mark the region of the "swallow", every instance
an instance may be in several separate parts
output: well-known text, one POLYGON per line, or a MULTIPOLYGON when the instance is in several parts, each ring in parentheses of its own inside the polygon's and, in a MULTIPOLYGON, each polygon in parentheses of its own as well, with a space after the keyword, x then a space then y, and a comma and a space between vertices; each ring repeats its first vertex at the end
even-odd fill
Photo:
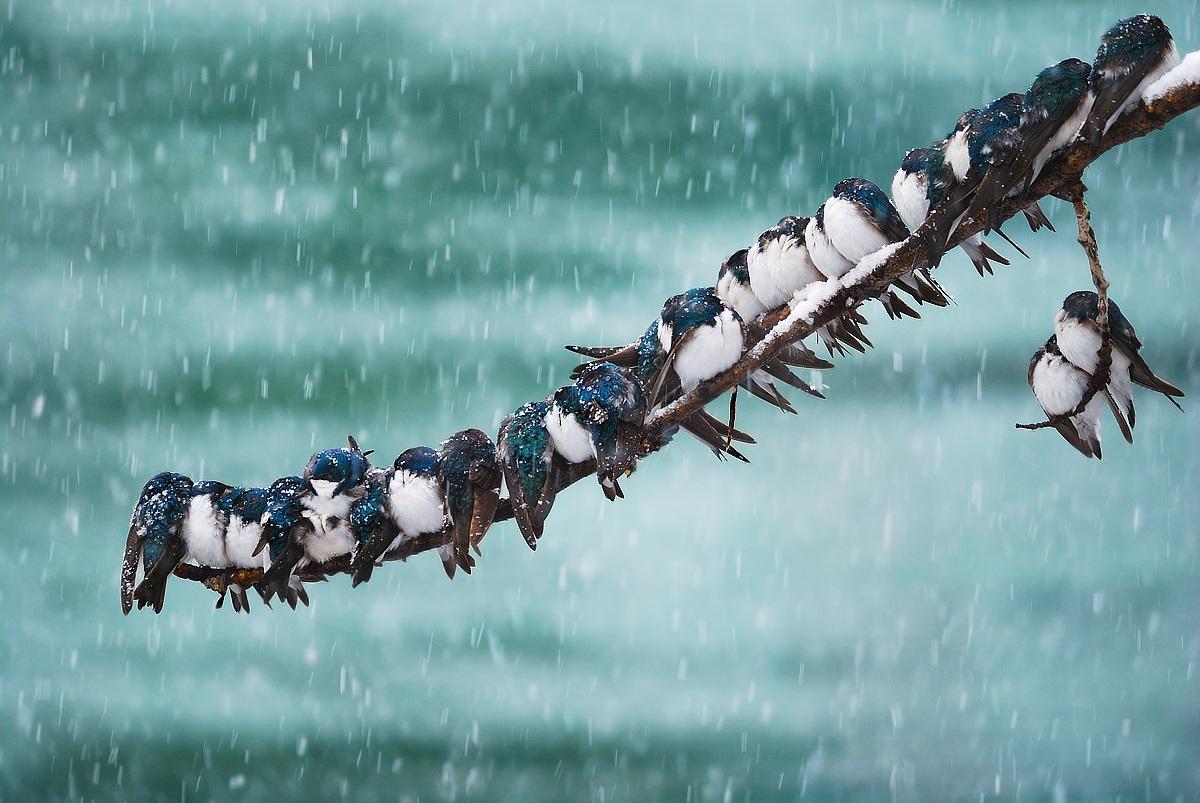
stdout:
POLYGON ((989 146, 986 170, 966 215, 972 218, 985 208, 988 212, 990 229, 1000 224, 999 208, 1006 198, 1026 194, 1048 160, 1077 138, 1092 107, 1093 97, 1089 87, 1090 65, 1073 57, 1041 70, 1023 97, 1018 125, 1005 128, 989 146))
POLYGON ((499 502, 502 479, 502 472, 496 446, 486 434, 477 429, 469 429, 455 434, 440 445, 440 459, 445 486, 445 498, 453 534, 453 556, 458 567, 469 574, 474 564, 471 548, 478 554, 478 545, 491 525, 499 502))
MULTIPOLYGON (((818 268, 829 275, 836 272, 839 277, 849 270, 845 265, 855 266, 864 258, 887 245, 904 241, 910 233, 888 196, 875 184, 865 179, 849 177, 835 186, 833 195, 821 207, 815 227, 811 222, 806 233, 811 232, 823 242, 820 248, 812 252, 818 268), (837 263, 832 272, 824 270, 822 258, 830 264, 837 263), (831 258, 830 251, 836 252, 841 262, 831 258)), ((929 303, 938 306, 948 306, 950 297, 932 278, 927 269, 919 267, 894 281, 893 286, 910 295, 918 304, 929 303)), ((904 316, 919 318, 919 314, 902 302, 890 291, 879 296, 891 318, 904 316)))
POLYGON ((1159 17, 1147 14, 1140 14, 1116 23, 1103 36, 1092 65, 1090 81, 1094 102, 1083 128, 1083 137, 1094 147, 1099 145, 1104 134, 1126 111, 1140 103, 1144 92, 1149 86, 1180 63, 1180 58, 1170 31, 1159 17))
MULTIPOLYGON (((1162 394, 1178 408, 1183 410, 1176 399, 1184 396, 1183 391, 1154 373, 1141 355, 1142 344, 1133 326, 1116 303, 1109 299, 1109 330, 1111 338, 1109 380, 1108 389, 1117 403, 1130 429, 1135 425, 1136 419, 1132 391, 1132 385, 1136 384, 1162 394)), ((1099 311, 1099 299, 1094 291, 1077 291, 1067 296, 1054 318, 1054 329, 1059 350, 1073 364, 1090 375, 1098 368, 1102 334, 1097 322, 1099 311)), ((1132 443, 1132 436, 1128 435, 1127 440, 1132 443)))
POLYGON ((544 522, 563 483, 565 460, 555 449, 546 426, 546 418, 550 411, 550 402, 543 400, 524 404, 501 422, 497 443, 504 481, 518 526, 529 548, 534 550, 544 530, 544 522))
MULTIPOLYGON (((897 210, 906 226, 915 233, 923 225, 932 210, 945 203, 955 182, 954 175, 945 158, 946 139, 927 147, 909 150, 893 178, 892 197, 897 210)), ((959 242, 959 246, 968 256, 980 276, 993 274, 992 262, 1008 266, 1010 261, 986 244, 980 232, 959 242)))
MULTIPOLYGON (((803 295, 814 284, 829 279, 814 264, 804 237, 809 218, 798 216, 786 216, 760 235, 745 254, 746 280, 754 296, 769 309, 780 307, 803 295)), ((831 354, 845 355, 846 346, 862 353, 871 344, 862 333, 860 326, 865 324, 865 318, 853 312, 818 329, 817 334, 831 354)), ((820 370, 833 367, 805 348, 807 363, 789 363, 820 370)), ((751 320, 735 302, 730 304, 746 320, 751 320)), ((803 346, 798 340, 794 345, 803 346)))
POLYGON ((139 609, 151 605, 157 614, 162 610, 167 579, 186 554, 187 547, 182 537, 182 531, 193 484, 191 479, 178 473, 163 472, 154 476, 146 483, 132 512, 121 571, 120 592, 123 613, 128 615, 136 601, 139 609), (141 584, 134 586, 139 565, 145 569, 141 584))
POLYGON ((1053 336, 1033 356, 1030 362, 1027 377, 1029 385, 1040 405, 1061 436, 1085 457, 1102 459, 1100 432, 1102 413, 1106 399, 1112 407, 1112 400, 1107 393, 1096 393, 1081 413, 1064 418, 1078 407, 1085 395, 1090 378, 1089 374, 1076 366, 1063 356, 1053 336))

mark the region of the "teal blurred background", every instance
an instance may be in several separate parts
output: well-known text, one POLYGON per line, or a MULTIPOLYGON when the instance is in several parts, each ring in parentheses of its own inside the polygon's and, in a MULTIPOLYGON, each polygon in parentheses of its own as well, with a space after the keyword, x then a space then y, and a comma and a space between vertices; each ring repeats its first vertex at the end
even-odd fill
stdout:
POLYGON ((469 425, 492 430, 505 412, 562 384, 573 362, 560 344, 624 342, 641 330, 667 295, 713 279, 720 260, 784 214, 811 212, 840 177, 861 174, 887 186, 903 152, 945 133, 961 110, 1027 84, 1041 66, 1072 54, 1089 58, 1108 23, 1143 9, 1162 15, 1184 51, 1200 47, 1196 2, 834 3, 685 4, 500 2, 12 2, 0 11, 0 267, 3 277, 0 390, 0 799, 705 800, 1195 800, 1200 798, 1200 440, 1196 257, 1200 244, 1200 114, 1107 155, 1086 176, 1114 296, 1138 326, 1150 364, 1189 392, 1187 416, 1142 392, 1134 448, 1108 425, 1104 463, 1084 461, 1051 432, 1014 432, 1012 422, 1038 419, 1024 371, 1066 292, 1089 285, 1066 205, 1047 201, 1057 235, 1009 227, 1031 253, 983 281, 956 252, 938 274, 960 303, 896 325, 871 312, 875 350, 825 373, 828 401, 797 398, 798 418, 743 402, 738 422, 760 436, 750 465, 720 464, 686 438, 642 466, 613 505, 588 481, 561 496, 536 555, 509 523, 496 527, 476 574, 449 583, 432 555, 389 567, 353 593, 343 578, 312 588, 313 607, 236 616, 197 583, 173 582, 163 614, 120 616, 116 581, 129 510, 144 479, 163 468, 240 484, 265 484, 351 432, 384 459, 469 425))

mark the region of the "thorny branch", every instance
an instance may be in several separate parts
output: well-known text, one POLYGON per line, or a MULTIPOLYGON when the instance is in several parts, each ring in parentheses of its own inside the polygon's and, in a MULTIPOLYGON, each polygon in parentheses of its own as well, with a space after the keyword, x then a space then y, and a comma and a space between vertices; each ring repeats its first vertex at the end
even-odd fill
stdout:
MULTIPOLYGON (((870 298, 878 296, 891 282, 913 269, 933 262, 921 235, 940 222, 933 216, 911 237, 864 259, 856 268, 839 279, 818 284, 803 304, 786 305, 766 313, 748 331, 748 349, 734 366, 650 415, 646 420, 647 442, 655 442, 658 434, 690 416, 732 388, 772 358, 785 345, 809 335, 870 298)), ((1050 195, 1071 200, 1075 206, 1080 241, 1088 255, 1100 300, 1099 321, 1105 334, 1098 367, 1084 400, 1085 404, 1103 385, 1098 379, 1106 380, 1111 357, 1107 325, 1107 283, 1100 266, 1081 181, 1084 169, 1109 149, 1162 128, 1170 121, 1200 105, 1200 82, 1185 82, 1150 102, 1138 105, 1114 124, 1096 148, 1079 139, 1046 166, 1026 197, 1009 199, 1001 207, 1000 220, 1008 220, 1031 201, 1050 195)), ((175 569, 176 576, 203 582, 218 591, 227 582, 250 587, 262 577, 261 569, 215 569, 184 564, 175 569)), ((449 531, 410 541, 390 558, 401 559, 450 543, 449 531)), ((960 221, 946 249, 952 248, 964 239, 982 230, 986 222, 986 209, 977 216, 960 221)), ((339 559, 307 568, 300 574, 302 580, 311 581, 348 570, 348 559, 339 559)), ((565 486, 591 475, 595 467, 587 462, 573 467, 565 486)), ((513 517, 509 501, 503 499, 493 521, 501 521, 513 517)), ((1028 428, 1048 426, 1046 422, 1028 428)))

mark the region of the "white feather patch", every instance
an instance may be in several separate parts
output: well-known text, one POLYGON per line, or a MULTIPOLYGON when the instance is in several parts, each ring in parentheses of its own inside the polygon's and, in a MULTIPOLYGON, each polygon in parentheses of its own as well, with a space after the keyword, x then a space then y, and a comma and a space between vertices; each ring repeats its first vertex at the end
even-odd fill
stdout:
POLYGON ((832 246, 849 262, 856 264, 869 254, 873 253, 891 242, 857 204, 843 198, 831 198, 825 203, 824 227, 832 246))
POLYGON ((805 237, 810 256, 816 268, 824 275, 832 279, 836 279, 852 269, 854 265, 835 249, 826 233, 817 224, 815 216, 810 221, 806 228, 805 237))
POLYGON ((685 391, 731 367, 741 355, 744 341, 741 323, 734 318, 732 310, 722 310, 713 325, 699 326, 692 330, 677 349, 673 364, 674 369, 685 391))
POLYGON ((396 471, 389 485, 388 512, 396 526, 408 537, 441 531, 446 525, 446 514, 440 485, 433 479, 402 470, 396 471))

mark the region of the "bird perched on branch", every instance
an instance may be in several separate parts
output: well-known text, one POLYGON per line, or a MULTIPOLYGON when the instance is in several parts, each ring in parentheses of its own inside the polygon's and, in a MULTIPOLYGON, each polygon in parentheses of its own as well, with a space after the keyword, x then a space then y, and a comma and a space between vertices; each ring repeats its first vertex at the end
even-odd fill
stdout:
POLYGON ((1027 376, 1030 387, 1049 420, 1064 439, 1086 457, 1102 458, 1100 433, 1102 412, 1106 400, 1115 411, 1111 397, 1105 392, 1098 392, 1090 399, 1082 412, 1069 416, 1082 402, 1087 391, 1090 375, 1073 364, 1063 356, 1053 335, 1033 356, 1030 362, 1027 376))
POLYGON ((1075 139, 1091 111, 1093 98, 1089 86, 1090 65, 1078 59, 1070 58, 1042 70, 1022 98, 1018 125, 1005 127, 984 147, 988 166, 966 213, 970 218, 987 209, 989 228, 998 228, 1001 204, 1005 199, 1026 193, 1049 159, 1075 139))
POLYGON ((501 422, 497 444, 505 483, 519 529, 530 549, 534 549, 544 530, 544 524, 562 482, 565 460, 556 450, 546 424, 546 418, 550 411, 550 401, 537 401, 524 404, 501 422))
POLYGON ((228 515, 221 505, 222 498, 233 489, 221 482, 209 480, 192 484, 182 528, 182 538, 188 550, 181 561, 200 566, 222 568, 229 565, 227 546, 228 515))
MULTIPOLYGON (((265 489, 235 489, 222 501, 230 522, 227 539, 229 566, 241 568, 262 568, 266 574, 277 563, 280 568, 270 579, 265 577, 257 586, 263 601, 268 604, 273 596, 277 596, 295 610, 298 601, 307 606, 309 602, 303 583, 291 570, 304 558, 302 530, 312 529, 314 523, 304 515, 305 509, 301 500, 307 486, 302 477, 292 475, 279 478, 265 489)), ((247 600, 241 587, 233 583, 229 587, 236 611, 241 603, 248 612, 247 600)))
MULTIPOLYGON (((667 351, 663 349, 659 337, 659 319, 655 318, 638 339, 626 346, 608 347, 588 347, 573 345, 565 346, 569 351, 598 360, 604 360, 633 371, 636 379, 645 389, 650 387, 665 361, 667 351)), ((749 461, 730 441, 748 444, 756 442, 751 436, 726 424, 705 411, 700 410, 680 422, 678 426, 705 445, 720 459, 728 455, 745 462, 749 461)), ((589 363, 584 363, 576 366, 572 373, 572 378, 577 378, 589 363)), ((666 434, 669 441, 672 432, 666 434)))
POLYGON ((157 614, 162 609, 167 579, 187 552, 181 533, 187 512, 193 484, 191 479, 179 473, 163 472, 154 476, 145 484, 132 513, 122 564, 120 587, 123 613, 128 614, 136 601, 139 609, 151 605, 157 614), (145 570, 142 582, 134 587, 139 565, 145 570))
MULTIPOLYGON (((893 178, 892 187, 892 198, 903 221, 910 230, 917 231, 926 220, 931 210, 944 203, 955 182, 954 174, 946 160, 945 150, 948 141, 944 139, 928 147, 913 149, 907 153, 893 178)), ((980 276, 993 274, 992 261, 1008 266, 1010 261, 986 244, 980 232, 962 240, 959 246, 968 256, 980 276)))
MULTIPOLYGON (((1136 384, 1162 394, 1178 408, 1183 410, 1176 399, 1185 396, 1179 388, 1154 374, 1140 353, 1142 344, 1130 322, 1115 301, 1110 299, 1108 305, 1108 321, 1112 344, 1108 388, 1131 429, 1136 423, 1132 386, 1136 384)), ((1099 311, 1099 297, 1094 291, 1076 291, 1067 296, 1054 318, 1054 329, 1060 351, 1071 363, 1089 374, 1096 373, 1103 334, 1097 322, 1099 311)))
POLYGON ((1096 146, 1111 126, 1126 111, 1139 103, 1146 88, 1181 62, 1170 30, 1158 16, 1140 14, 1116 23, 1103 36, 1092 66, 1090 81, 1094 101, 1081 134, 1092 146, 1096 146))
MULTIPOLYGON (((294 570, 312 564, 321 564, 333 558, 352 553, 356 545, 356 539, 349 522, 351 505, 364 494, 364 485, 370 466, 367 456, 371 453, 362 451, 353 437, 348 437, 348 446, 321 451, 310 458, 303 474, 303 488, 288 505, 290 513, 307 519, 307 526, 291 526, 289 531, 294 543, 282 550, 265 574, 261 585, 286 600, 286 590, 294 570)), ((267 545, 268 532, 262 531, 256 553, 267 545)))
MULTIPOLYGON (((991 163, 994 151, 1005 142, 1009 131, 1020 124, 1023 99, 1022 93, 1010 93, 994 100, 981 109, 969 109, 960 116, 952 132, 948 135, 945 155, 956 181, 947 201, 947 212, 943 217, 942 244, 951 236, 970 204, 991 163)), ((1035 232, 1044 227, 1054 231, 1053 226, 1035 200, 1022 210, 1030 229, 1035 232)), ((997 225, 994 230, 1004 236, 997 225)))
MULTIPOLYGON (((821 273, 831 277, 841 277, 867 256, 890 244, 906 240, 910 233, 888 196, 874 183, 862 178, 848 178, 835 185, 833 194, 822 206, 806 227, 806 238, 812 259, 821 273)), ((926 268, 917 268, 896 280, 892 285, 910 295, 918 304, 928 303, 938 306, 946 306, 951 302, 948 294, 934 281, 926 268)), ((919 318, 919 314, 890 291, 885 291, 879 297, 890 317, 897 318, 903 316, 919 318)))
MULTIPOLYGON (((818 270, 811 257, 804 237, 809 218, 796 216, 784 216, 772 227, 763 232, 748 250, 736 253, 727 260, 730 275, 748 286, 751 296, 767 309, 773 309, 788 303, 812 284, 825 281, 829 278, 818 270), (744 275, 739 269, 744 266, 744 275)), ((850 311, 836 321, 818 329, 817 334, 831 354, 845 355, 845 346, 862 353, 872 345, 860 329, 867 321, 856 311, 850 311)), ((717 293, 746 320, 753 319, 736 302, 735 293, 723 294, 720 280, 717 286, 717 293)), ((813 361, 804 367, 823 368, 819 363, 813 361)), ((724 279, 726 270, 723 265, 721 278, 724 279)))
MULTIPOLYGON (((351 568, 354 586, 369 580, 376 562, 388 559, 388 553, 409 540, 445 531, 449 525, 445 499, 445 482, 440 452, 427 446, 408 448, 396 458, 391 468, 386 471, 372 474, 363 495, 368 501, 358 513, 360 521, 351 568), (362 520, 369 521, 373 526, 367 530, 362 520)), ((454 543, 438 546, 438 553, 447 576, 453 578, 457 564, 454 543)))
POLYGON ((292 572, 305 558, 304 543, 306 539, 305 531, 313 529, 314 523, 308 516, 302 500, 309 487, 302 477, 290 476, 277 479, 268 489, 265 510, 260 519, 259 539, 246 556, 246 547, 254 533, 254 528, 246 526, 243 536, 237 539, 231 562, 249 568, 262 564, 265 576, 256 584, 266 603, 275 595, 290 604, 291 589, 300 592, 303 588, 292 572))
POLYGON ((467 429, 453 435, 441 444, 439 454, 445 488, 444 494, 453 533, 452 544, 455 564, 469 574, 475 563, 470 553, 472 547, 478 554, 478 545, 491 525, 499 500, 502 481, 502 473, 496 446, 486 434, 477 429, 467 429))
POLYGON ((646 403, 643 388, 633 371, 601 360, 581 367, 574 384, 560 389, 551 397, 551 414, 547 419, 547 425, 556 446, 561 451, 559 444, 574 440, 578 451, 581 438, 585 441, 592 459, 596 462, 597 479, 609 501, 624 495, 618 482, 620 475, 632 473, 643 449, 642 425, 646 412, 646 403))
MULTIPOLYGON (((785 412, 796 414, 796 410, 774 383, 775 378, 818 398, 825 398, 822 394, 796 375, 788 366, 792 365, 816 368, 833 368, 832 364, 819 358, 799 340, 789 346, 783 354, 754 372, 738 386, 785 412)), ((736 312, 742 321, 744 335, 757 316, 766 308, 751 288, 745 248, 737 252, 723 263, 718 274, 718 282, 712 290, 719 299, 736 312)))

